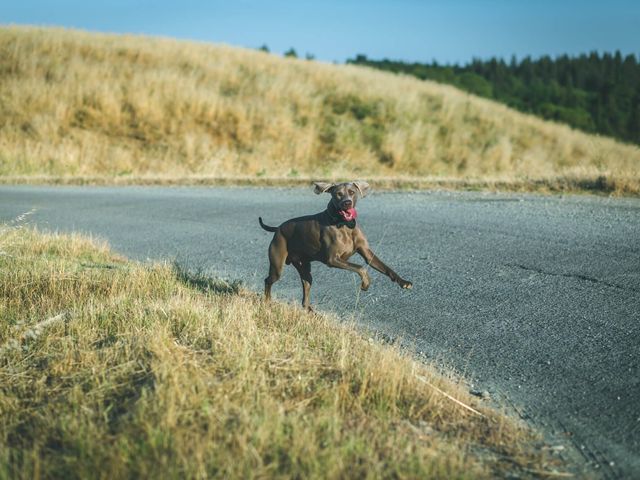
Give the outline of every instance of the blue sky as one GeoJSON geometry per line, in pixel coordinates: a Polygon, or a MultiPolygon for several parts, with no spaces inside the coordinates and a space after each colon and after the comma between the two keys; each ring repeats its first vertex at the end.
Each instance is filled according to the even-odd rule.
{"type": "Polygon", "coordinates": [[[299,54],[312,53],[320,60],[341,62],[361,52],[372,58],[389,58],[420,61],[436,60],[441,63],[465,62],[474,57],[498,57],[554,55],[565,53],[576,54],[596,50],[640,54],[640,0],[577,1],[573,0],[432,0],[361,1],[357,0],[275,1],[265,2],[238,0],[219,1],[187,0],[179,2],[163,0],[99,1],[78,0],[46,1],[29,0],[17,1],[5,0],[0,8],[0,24],[56,25],[97,31],[150,34],[251,47],[267,44],[273,53],[281,53],[290,47],[295,47],[299,54]]]}

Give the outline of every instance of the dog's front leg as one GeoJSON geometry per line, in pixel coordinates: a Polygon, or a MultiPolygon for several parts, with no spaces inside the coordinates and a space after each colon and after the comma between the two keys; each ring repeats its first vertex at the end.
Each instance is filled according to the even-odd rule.
{"type": "Polygon", "coordinates": [[[361,247],[357,251],[365,260],[368,264],[378,271],[388,276],[393,281],[399,284],[404,289],[408,289],[412,288],[412,283],[403,279],[395,272],[383,262],[367,247],[361,247]]]}
{"type": "Polygon", "coordinates": [[[364,292],[369,288],[370,282],[369,276],[365,268],[359,265],[348,262],[336,256],[333,256],[328,259],[326,263],[330,267],[343,269],[355,272],[360,276],[361,280],[361,288],[364,292]]]}

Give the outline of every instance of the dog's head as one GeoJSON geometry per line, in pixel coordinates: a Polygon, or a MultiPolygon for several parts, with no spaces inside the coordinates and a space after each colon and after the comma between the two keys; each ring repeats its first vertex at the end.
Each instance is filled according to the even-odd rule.
{"type": "Polygon", "coordinates": [[[369,189],[369,183],[362,181],[354,181],[352,182],[338,183],[314,182],[314,191],[316,194],[327,193],[331,194],[331,201],[337,212],[341,214],[345,219],[350,220],[356,217],[355,208],[358,199],[367,196],[369,189]]]}

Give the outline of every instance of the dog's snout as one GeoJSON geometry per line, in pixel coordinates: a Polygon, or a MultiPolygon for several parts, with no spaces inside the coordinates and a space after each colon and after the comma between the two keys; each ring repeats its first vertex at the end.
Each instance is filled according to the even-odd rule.
{"type": "Polygon", "coordinates": [[[351,208],[353,205],[353,201],[350,199],[346,199],[342,201],[341,204],[343,208],[351,208]]]}

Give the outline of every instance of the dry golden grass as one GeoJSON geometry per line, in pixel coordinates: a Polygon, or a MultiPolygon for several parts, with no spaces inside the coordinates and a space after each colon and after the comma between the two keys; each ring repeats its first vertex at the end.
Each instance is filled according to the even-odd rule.
{"type": "Polygon", "coordinates": [[[311,315],[285,304],[265,305],[256,295],[221,282],[179,274],[169,266],[136,264],[112,254],[107,247],[78,236],[44,234],[25,228],[0,225],[0,478],[342,478],[489,478],[513,472],[526,477],[555,467],[533,446],[531,434],[500,414],[477,406],[463,388],[390,347],[370,342],[353,329],[325,316],[311,315]],[[463,401],[481,409],[485,417],[472,414],[418,379],[418,375],[463,401]],[[41,321],[63,313],[67,315],[47,324],[41,321]]]}
{"type": "Polygon", "coordinates": [[[601,177],[619,193],[640,193],[640,149],[528,116],[446,86],[359,67],[280,58],[263,52],[158,38],[107,35],[55,29],[5,27],[0,29],[0,175],[13,178],[38,175],[105,178],[160,176],[185,178],[238,176],[294,178],[301,175],[331,178],[359,176],[396,177],[432,177],[508,183],[553,183],[555,178],[573,178],[584,182],[601,177]]]}
{"type": "MultiPolygon", "coordinates": [[[[543,178],[484,178],[478,179],[443,177],[367,177],[368,182],[374,189],[391,191],[406,190],[455,190],[505,192],[576,193],[590,193],[606,195],[621,195],[636,196],[640,194],[640,183],[630,177],[599,175],[597,176],[566,176],[543,178]]],[[[62,176],[40,175],[15,175],[13,176],[0,176],[0,184],[71,185],[100,186],[108,185],[123,186],[139,185],[154,186],[243,186],[266,187],[308,187],[315,179],[311,177],[267,177],[191,175],[183,176],[159,175],[124,176],[62,176]]]]}

